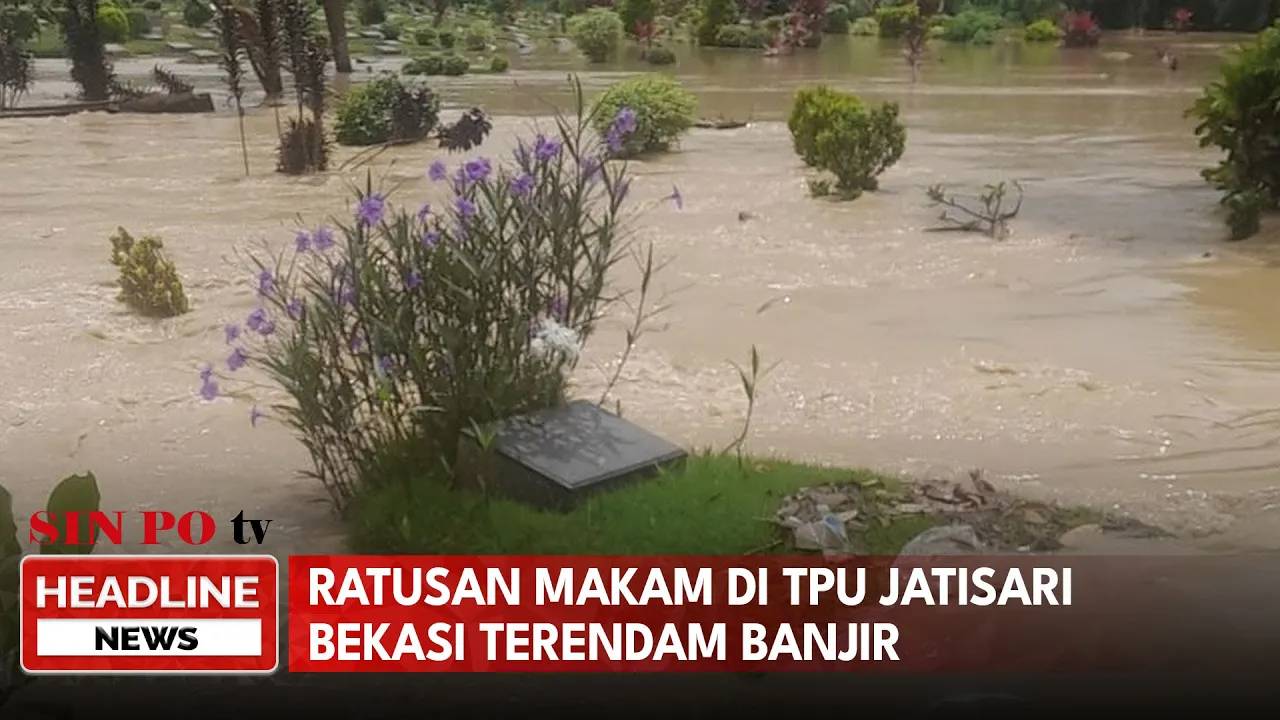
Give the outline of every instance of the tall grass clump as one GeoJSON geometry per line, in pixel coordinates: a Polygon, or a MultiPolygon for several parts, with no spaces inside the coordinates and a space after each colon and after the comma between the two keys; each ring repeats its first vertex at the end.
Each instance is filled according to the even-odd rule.
{"type": "Polygon", "coordinates": [[[599,319],[622,296],[611,290],[611,269],[629,253],[625,205],[630,179],[625,163],[609,162],[595,138],[579,94],[577,118],[557,118],[555,131],[520,143],[509,161],[475,157],[451,169],[438,159],[427,169],[434,189],[428,203],[393,196],[368,182],[354,193],[354,203],[330,222],[301,229],[288,250],[252,259],[260,304],[242,322],[226,327],[226,372],[208,366],[202,373],[201,395],[216,399],[230,375],[248,364],[262,369],[290,398],[267,413],[254,407],[249,418],[255,423],[268,414],[292,427],[313,458],[312,471],[340,510],[367,487],[408,479],[410,474],[450,476],[462,431],[492,420],[552,406],[564,401],[568,377],[599,319]]]}

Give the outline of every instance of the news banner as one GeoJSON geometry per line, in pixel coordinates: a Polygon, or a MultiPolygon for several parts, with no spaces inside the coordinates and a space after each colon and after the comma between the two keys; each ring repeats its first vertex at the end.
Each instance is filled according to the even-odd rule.
{"type": "Polygon", "coordinates": [[[27,554],[20,566],[20,667],[28,675],[307,676],[317,673],[538,673],[645,674],[821,672],[825,678],[943,677],[956,674],[1073,676],[1084,673],[1245,674],[1276,667],[1274,622],[1261,621],[1246,633],[1249,592],[1271,593],[1275,580],[1228,558],[1012,556],[452,556],[294,555],[282,560],[254,549],[265,546],[271,522],[236,517],[221,523],[205,512],[101,513],[55,522],[41,511],[31,517],[28,541],[44,546],[94,543],[94,554],[27,554]],[[109,548],[129,540],[144,547],[186,545],[183,554],[110,554],[109,548]],[[219,533],[228,533],[245,554],[201,554],[219,533]],[[1219,605],[1204,596],[1203,588],[1217,588],[1219,605]]]}

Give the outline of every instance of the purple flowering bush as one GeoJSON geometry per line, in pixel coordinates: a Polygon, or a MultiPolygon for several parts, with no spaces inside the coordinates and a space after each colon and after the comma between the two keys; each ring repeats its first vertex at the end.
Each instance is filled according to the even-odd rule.
{"type": "MultiPolygon", "coordinates": [[[[628,249],[623,210],[629,182],[625,163],[609,163],[580,109],[577,118],[557,118],[556,132],[522,141],[509,161],[476,157],[451,167],[438,159],[426,171],[438,191],[426,203],[381,193],[369,181],[345,216],[327,225],[302,229],[284,252],[254,261],[260,305],[244,321],[225,328],[226,358],[202,371],[201,395],[214,399],[246,364],[264,370],[292,399],[270,412],[294,428],[313,457],[315,475],[341,509],[365,486],[407,475],[403,469],[451,471],[461,433],[475,424],[563,402],[568,378],[599,317],[619,296],[609,291],[609,271],[628,249]]],[[[250,417],[255,424],[265,415],[255,406],[250,417]]]]}
{"type": "Polygon", "coordinates": [[[671,77],[663,74],[648,74],[624,80],[612,86],[597,100],[594,113],[596,131],[613,155],[619,157],[630,157],[644,153],[665,151],[694,124],[697,104],[696,97],[671,77]]]}

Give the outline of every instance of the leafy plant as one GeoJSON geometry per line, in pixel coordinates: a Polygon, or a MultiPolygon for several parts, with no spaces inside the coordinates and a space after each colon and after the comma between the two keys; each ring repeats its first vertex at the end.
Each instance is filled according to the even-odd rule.
{"type": "Polygon", "coordinates": [[[624,31],[629,35],[636,36],[640,34],[640,30],[654,23],[656,9],[654,0],[618,0],[614,5],[623,24],[624,31]]]}
{"type": "Polygon", "coordinates": [[[731,363],[739,376],[747,403],[746,411],[741,430],[738,436],[721,451],[722,455],[732,451],[736,453],[739,466],[743,463],[743,453],[746,441],[748,437],[761,382],[776,367],[777,363],[766,368],[762,368],[759,354],[756,346],[752,345],[749,364],[747,370],[735,363],[731,363]]]}
{"type": "Polygon", "coordinates": [[[735,24],[730,24],[720,27],[712,44],[719,47],[746,48],[767,48],[773,38],[772,34],[762,28],[758,28],[735,24]]]}
{"type": "Polygon", "coordinates": [[[398,40],[401,36],[403,32],[403,24],[398,21],[389,20],[384,22],[379,26],[379,30],[384,38],[388,40],[398,40]]]}
{"type": "Polygon", "coordinates": [[[892,38],[902,37],[915,20],[920,16],[919,8],[913,0],[910,0],[904,4],[892,5],[884,5],[876,8],[874,15],[881,37],[892,38]]]}
{"type": "Polygon", "coordinates": [[[454,32],[447,30],[442,30],[438,32],[437,37],[440,47],[446,49],[452,49],[456,43],[456,36],[454,32]]]}
{"type": "Polygon", "coordinates": [[[1280,199],[1280,23],[1260,33],[1252,44],[1243,47],[1221,66],[1221,78],[1209,84],[1188,112],[1199,121],[1195,131],[1202,147],[1217,146],[1227,154],[1217,166],[1202,172],[1203,177],[1224,194],[1222,202],[1228,209],[1233,240],[1246,237],[1257,231],[1263,210],[1275,207],[1280,199]]]}
{"type": "Polygon", "coordinates": [[[194,92],[194,86],[180,77],[175,73],[159,65],[153,66],[153,77],[156,83],[169,94],[184,94],[194,92]]]}
{"type": "Polygon", "coordinates": [[[463,41],[465,49],[475,52],[483,52],[493,43],[495,31],[492,24],[484,20],[475,20],[467,26],[463,33],[463,41]]]}
{"type": "Polygon", "coordinates": [[[1063,32],[1052,20],[1046,19],[1041,19],[1027,25],[1024,31],[1024,39],[1028,42],[1055,42],[1062,38],[1063,32]]]}
{"type": "Polygon", "coordinates": [[[568,32],[577,47],[593,63],[603,62],[617,49],[623,30],[622,21],[614,11],[602,8],[592,8],[586,12],[572,17],[568,24],[568,32]]]}
{"type": "Polygon", "coordinates": [[[506,57],[500,56],[494,56],[490,62],[490,72],[497,73],[505,73],[509,69],[510,64],[506,57]]]}
{"type": "Polygon", "coordinates": [[[942,38],[949,42],[976,44],[990,44],[994,41],[996,34],[1003,28],[1003,19],[996,13],[986,10],[968,9],[954,16],[943,25],[942,38]]]}
{"type": "Polygon", "coordinates": [[[696,97],[670,76],[661,74],[648,74],[627,79],[612,86],[598,99],[592,112],[594,126],[613,154],[624,157],[642,153],[665,150],[690,128],[694,122],[697,103],[696,97]],[[620,126],[618,117],[627,118],[620,126]]]}
{"type": "MultiPolygon", "coordinates": [[[[579,94],[578,118],[557,118],[558,133],[519,144],[511,165],[476,157],[451,170],[437,160],[427,174],[442,185],[447,199],[419,209],[416,200],[399,204],[368,181],[336,230],[325,227],[302,231],[286,253],[254,259],[261,306],[225,335],[235,343],[228,366],[257,365],[289,395],[290,401],[272,408],[272,414],[293,428],[312,455],[313,473],[341,509],[362,489],[405,476],[404,468],[452,468],[463,429],[563,402],[568,377],[599,319],[620,296],[612,289],[611,270],[628,249],[624,203],[629,180],[625,163],[606,163],[593,142],[579,94]]],[[[205,398],[219,395],[212,367],[202,373],[205,398]]]]}
{"type": "Polygon", "coordinates": [[[892,102],[870,109],[856,96],[821,86],[799,90],[788,123],[796,151],[808,165],[835,174],[837,188],[846,199],[855,198],[866,190],[875,190],[878,184],[876,177],[900,158],[905,146],[905,130],[898,118],[898,106],[892,102]]]}
{"type": "Polygon", "coordinates": [[[186,0],[182,13],[184,24],[192,28],[199,28],[205,26],[214,18],[215,12],[208,0],[186,0]]]}
{"type": "Polygon", "coordinates": [[[676,57],[674,52],[668,48],[659,46],[648,49],[645,54],[645,58],[648,63],[652,65],[669,65],[676,63],[676,57]]]}
{"type": "Polygon", "coordinates": [[[154,317],[171,317],[185,313],[190,309],[180,278],[172,261],[164,255],[162,240],[148,235],[136,240],[121,226],[110,239],[112,249],[110,262],[118,268],[119,300],[144,315],[154,317]]]}
{"type": "Polygon", "coordinates": [[[859,18],[852,23],[851,30],[851,34],[858,36],[876,36],[880,35],[880,27],[878,21],[873,17],[868,16],[859,18]]]}
{"type": "Polygon", "coordinates": [[[385,0],[359,0],[358,7],[358,18],[361,25],[367,27],[374,26],[384,22],[387,17],[387,9],[385,0]]]}
{"type": "Polygon", "coordinates": [[[420,27],[414,31],[413,35],[415,44],[424,47],[428,47],[433,45],[437,42],[438,36],[436,30],[430,27],[420,27]]]}
{"type": "Polygon", "coordinates": [[[830,34],[848,34],[850,27],[849,7],[841,4],[832,4],[826,9],[823,27],[823,32],[830,34]]]}
{"type": "Polygon", "coordinates": [[[140,9],[134,8],[125,12],[130,38],[138,38],[151,32],[151,23],[150,18],[147,13],[140,9]]]}
{"type": "Polygon", "coordinates": [[[15,107],[19,99],[28,91],[33,80],[32,57],[25,44],[37,31],[34,14],[24,7],[0,7],[0,110],[15,107]]]}
{"type": "Polygon", "coordinates": [[[698,44],[712,46],[717,44],[717,39],[721,28],[736,22],[738,15],[738,9],[734,0],[702,0],[701,9],[701,15],[695,31],[698,44]]]}
{"type": "Polygon", "coordinates": [[[478,108],[474,108],[462,114],[454,123],[442,126],[439,132],[439,146],[451,152],[468,151],[480,145],[492,129],[492,123],[482,110],[478,108]]]}
{"type": "Polygon", "coordinates": [[[410,142],[423,138],[436,126],[439,110],[439,99],[425,86],[407,85],[394,75],[386,73],[376,79],[353,89],[344,96],[338,105],[335,123],[336,140],[343,145],[370,145],[388,142],[410,142]]]}
{"type": "Polygon", "coordinates": [[[1068,47],[1087,47],[1097,45],[1101,37],[1101,30],[1092,13],[1086,12],[1068,11],[1063,15],[1062,22],[1064,45],[1068,47]]]}
{"type": "Polygon", "coordinates": [[[1004,239],[1008,234],[1008,222],[1019,214],[1023,199],[1023,191],[1020,183],[1001,182],[984,186],[983,192],[978,195],[976,204],[967,202],[947,193],[944,185],[939,184],[928,187],[927,194],[933,204],[945,207],[939,219],[948,224],[944,230],[960,230],[981,232],[994,239],[1004,239]],[[1011,189],[1016,191],[1018,197],[1010,209],[1006,204],[1011,189]],[[959,215],[952,215],[949,211],[957,211],[959,215]]]}
{"type": "Polygon", "coordinates": [[[62,28],[72,63],[71,76],[80,87],[82,99],[90,101],[108,100],[115,80],[112,65],[106,58],[103,39],[97,22],[98,0],[68,0],[61,16],[62,28]]]}

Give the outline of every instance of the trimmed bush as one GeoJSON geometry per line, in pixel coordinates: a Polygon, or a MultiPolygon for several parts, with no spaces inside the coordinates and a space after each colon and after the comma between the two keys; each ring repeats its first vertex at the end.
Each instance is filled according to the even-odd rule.
{"type": "Polygon", "coordinates": [[[446,49],[452,49],[456,43],[456,36],[454,32],[445,30],[438,31],[437,37],[440,47],[446,49]]]}
{"type": "Polygon", "coordinates": [[[425,86],[405,85],[396,75],[384,74],[371,82],[355,87],[340,100],[337,109],[335,128],[336,139],[340,144],[361,146],[393,141],[414,141],[426,136],[437,124],[440,100],[425,86]]]}
{"type": "Polygon", "coordinates": [[[171,317],[185,313],[190,309],[180,278],[172,261],[167,258],[163,250],[163,242],[158,238],[146,236],[136,240],[122,227],[118,227],[116,234],[111,237],[111,263],[119,269],[118,281],[120,288],[118,299],[139,313],[151,317],[171,317]]]}
{"type": "Polygon", "coordinates": [[[465,75],[470,69],[469,63],[465,57],[451,53],[443,56],[441,74],[448,76],[458,76],[465,75]]]}
{"type": "Polygon", "coordinates": [[[949,42],[979,44],[992,44],[995,36],[1003,27],[1003,19],[995,13],[982,10],[966,10],[951,18],[943,27],[941,38],[949,42]]]}
{"type": "Polygon", "coordinates": [[[149,16],[143,10],[135,9],[131,9],[126,12],[126,17],[128,21],[130,37],[134,38],[138,38],[150,32],[152,28],[149,16]]]}
{"type": "Polygon", "coordinates": [[[570,18],[568,25],[568,33],[582,53],[593,63],[604,62],[617,48],[623,33],[622,22],[617,13],[603,8],[593,8],[584,13],[570,18]]]}
{"type": "Polygon", "coordinates": [[[510,64],[507,58],[502,56],[494,56],[490,63],[490,72],[495,73],[504,73],[508,71],[510,64]]]}
{"type": "Polygon", "coordinates": [[[650,65],[668,65],[676,63],[676,57],[673,51],[665,47],[657,46],[646,51],[645,58],[650,65]]]}
{"type": "Polygon", "coordinates": [[[207,0],[186,0],[183,9],[183,21],[185,25],[191,28],[200,28],[205,26],[213,17],[213,10],[207,0]]]}
{"type": "Polygon", "coordinates": [[[1280,105],[1277,101],[1277,90],[1280,86],[1280,23],[1258,35],[1253,43],[1242,48],[1222,65],[1220,79],[1210,84],[1188,113],[1200,121],[1195,130],[1202,147],[1215,146],[1225,151],[1227,156],[1216,166],[1201,173],[1214,187],[1224,192],[1222,203],[1228,208],[1233,240],[1253,235],[1259,229],[1261,213],[1280,204],[1280,105]]]}
{"type": "Polygon", "coordinates": [[[888,38],[897,38],[903,36],[910,25],[919,16],[919,10],[916,3],[912,2],[904,5],[882,6],[876,9],[874,16],[877,22],[880,36],[888,38]]]}
{"type": "Polygon", "coordinates": [[[443,57],[437,54],[434,54],[412,59],[401,68],[401,74],[412,75],[439,75],[443,74],[443,57]]]}
{"type": "Polygon", "coordinates": [[[862,17],[853,22],[851,29],[851,33],[856,36],[880,36],[880,29],[878,21],[873,17],[862,17]]]}
{"type": "Polygon", "coordinates": [[[701,15],[695,32],[698,43],[703,45],[712,46],[717,45],[719,31],[724,27],[734,24],[738,17],[738,8],[735,0],[702,0],[701,15]]]}
{"type": "Polygon", "coordinates": [[[849,7],[839,4],[831,4],[826,10],[823,31],[829,34],[848,34],[850,27],[849,7]]]}
{"type": "Polygon", "coordinates": [[[402,23],[393,21],[386,21],[380,25],[379,30],[385,39],[390,40],[398,40],[401,36],[404,29],[402,23]]]}
{"type": "Polygon", "coordinates": [[[593,125],[615,156],[626,157],[642,153],[666,150],[685,132],[691,127],[695,119],[696,97],[670,76],[659,74],[649,74],[622,81],[612,86],[597,100],[593,110],[593,125]],[[628,123],[616,124],[624,109],[634,113],[634,128],[626,133],[628,123]]]}
{"type": "Polygon", "coordinates": [[[476,52],[486,51],[494,39],[495,32],[492,24],[484,20],[476,20],[464,29],[462,38],[465,49],[476,52]]]}
{"type": "Polygon", "coordinates": [[[429,47],[436,44],[438,37],[436,30],[428,26],[419,28],[415,30],[413,36],[415,44],[424,47],[429,47]]]}
{"type": "Polygon", "coordinates": [[[130,24],[124,10],[114,5],[104,4],[98,7],[96,16],[99,34],[103,42],[110,43],[122,43],[130,39],[130,24]]]}
{"type": "Polygon", "coordinates": [[[757,28],[736,24],[722,26],[717,33],[714,45],[720,47],[743,48],[763,48],[768,47],[773,35],[763,28],[757,28]]]}
{"type": "Polygon", "coordinates": [[[1024,40],[1028,42],[1057,42],[1062,36],[1062,31],[1054,22],[1048,19],[1040,19],[1026,26],[1024,30],[1024,40]]]}
{"type": "Polygon", "coordinates": [[[887,103],[874,108],[867,107],[858,97],[821,86],[799,90],[788,123],[795,150],[809,166],[830,172],[836,177],[836,186],[844,197],[851,199],[878,186],[876,177],[899,159],[905,147],[905,129],[898,119],[898,106],[894,103],[887,103]]]}
{"type": "Polygon", "coordinates": [[[359,0],[357,12],[359,20],[362,26],[369,27],[379,25],[385,21],[387,17],[387,10],[385,0],[359,0]]]}

